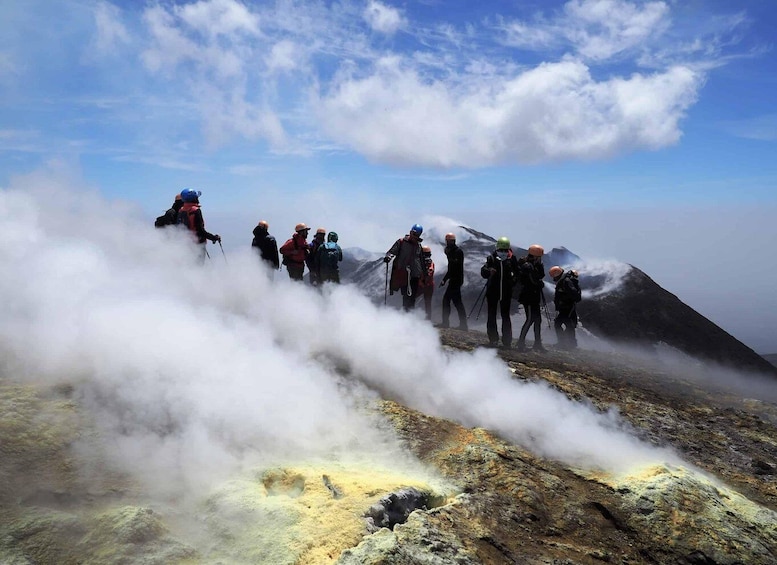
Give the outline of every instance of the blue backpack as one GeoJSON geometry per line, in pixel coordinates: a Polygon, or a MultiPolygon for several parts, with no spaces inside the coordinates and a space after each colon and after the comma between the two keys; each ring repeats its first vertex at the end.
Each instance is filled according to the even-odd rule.
{"type": "Polygon", "coordinates": [[[338,244],[335,242],[327,242],[322,244],[320,252],[321,254],[321,261],[320,265],[322,270],[330,271],[334,271],[338,270],[338,265],[341,255],[341,251],[338,244]]]}

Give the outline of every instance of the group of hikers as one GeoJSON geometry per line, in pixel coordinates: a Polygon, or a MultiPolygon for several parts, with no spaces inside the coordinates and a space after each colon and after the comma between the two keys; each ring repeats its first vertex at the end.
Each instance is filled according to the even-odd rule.
{"type": "MultiPolygon", "coordinates": [[[[523,306],[526,318],[514,347],[520,351],[526,350],[526,335],[533,328],[534,341],[531,348],[537,352],[546,352],[542,342],[542,307],[546,308],[544,289],[545,268],[543,262],[544,248],[538,244],[530,245],[525,257],[516,258],[507,237],[500,237],[479,272],[486,281],[476,302],[485,300],[487,307],[487,333],[490,347],[513,348],[513,337],[510,311],[513,297],[523,306]],[[501,317],[501,344],[496,316],[501,317]]],[[[277,270],[284,264],[291,280],[302,281],[307,266],[310,284],[340,283],[339,264],[343,259],[337,233],[318,228],[312,240],[307,242],[310,229],[305,223],[298,223],[292,236],[279,248],[275,238],[269,234],[269,223],[263,219],[254,227],[252,245],[270,269],[277,270]]],[[[431,320],[435,270],[431,248],[422,244],[423,226],[414,223],[407,235],[396,240],[383,258],[386,265],[386,292],[401,292],[404,311],[414,310],[418,295],[423,296],[427,320],[431,320]]],[[[577,348],[576,331],[578,321],[576,305],[582,299],[577,272],[554,266],[547,272],[555,283],[554,301],[556,316],[554,324],[559,348],[572,349],[577,348]]],[[[460,330],[468,330],[467,317],[462,300],[461,290],[464,283],[464,251],[457,245],[455,233],[446,233],[444,251],[448,261],[448,269],[440,282],[440,287],[447,286],[442,301],[442,320],[438,327],[450,328],[451,304],[456,308],[460,330]]],[[[176,196],[172,207],[156,219],[155,226],[181,225],[191,231],[199,244],[222,242],[220,236],[206,231],[199,201],[202,192],[186,188],[176,196]]]]}
{"type": "MultiPolygon", "coordinates": [[[[252,246],[270,269],[279,270],[282,263],[286,267],[290,278],[299,281],[303,280],[304,270],[307,265],[310,283],[317,285],[328,283],[340,283],[339,264],[343,259],[342,250],[338,243],[338,233],[331,231],[327,234],[325,228],[318,228],[312,242],[307,241],[310,229],[305,223],[298,223],[295,227],[295,232],[279,249],[275,238],[269,234],[269,223],[262,219],[253,230],[252,246]],[[279,252],[283,259],[279,261],[279,252]]],[[[206,231],[199,200],[202,192],[185,188],[176,196],[170,209],[156,219],[155,226],[161,228],[171,225],[182,225],[192,232],[197,243],[204,245],[208,241],[221,243],[221,237],[206,231]]],[[[203,246],[203,256],[208,253],[203,246]]]]}
{"type": "MultiPolygon", "coordinates": [[[[513,297],[524,307],[526,318],[514,348],[520,351],[526,350],[526,335],[533,327],[534,339],[532,350],[539,352],[546,352],[542,342],[542,306],[546,308],[544,290],[545,271],[543,261],[544,249],[539,245],[530,245],[526,257],[518,258],[514,255],[508,237],[499,237],[493,251],[487,257],[479,273],[486,281],[477,302],[481,300],[484,293],[487,306],[487,333],[490,347],[511,348],[513,339],[510,310],[513,297]],[[497,321],[497,312],[501,318],[501,345],[497,321]]],[[[404,310],[413,310],[418,294],[424,297],[427,318],[431,319],[431,297],[434,286],[434,264],[431,258],[431,247],[422,244],[423,227],[416,223],[405,236],[397,240],[385,254],[387,290],[402,293],[404,310]],[[389,264],[392,272],[389,278],[389,264]]],[[[553,266],[548,273],[555,283],[554,303],[556,312],[555,327],[559,347],[563,349],[577,348],[576,331],[578,320],[576,306],[582,296],[577,272],[553,266]]],[[[461,296],[461,288],[464,283],[464,252],[456,243],[456,235],[448,232],[445,236],[445,253],[448,260],[448,269],[439,286],[448,285],[442,301],[442,321],[437,327],[450,328],[451,302],[457,310],[460,330],[468,330],[467,319],[461,296]]]]}

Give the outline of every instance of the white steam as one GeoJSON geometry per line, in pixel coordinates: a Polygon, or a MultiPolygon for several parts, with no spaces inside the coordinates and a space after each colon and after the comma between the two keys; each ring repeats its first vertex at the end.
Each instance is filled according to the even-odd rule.
{"type": "Polygon", "coordinates": [[[424,321],[376,306],[350,286],[342,286],[321,294],[276,272],[274,281],[251,252],[230,253],[227,263],[217,246],[207,245],[212,258],[201,266],[188,235],[172,229],[156,230],[134,217],[133,207],[74,191],[45,176],[20,179],[9,189],[0,191],[0,214],[4,227],[0,256],[5,264],[0,281],[5,312],[0,323],[0,341],[8,378],[76,384],[76,398],[93,418],[116,465],[153,478],[159,488],[174,484],[187,488],[203,486],[243,465],[294,459],[364,457],[376,462],[396,461],[399,445],[365,406],[378,393],[425,412],[493,430],[540,453],[575,465],[620,470],[634,464],[674,459],[671,454],[643,444],[624,431],[616,413],[601,414],[591,406],[574,402],[546,385],[518,382],[492,351],[450,352],[441,347],[435,330],[424,321]]]}

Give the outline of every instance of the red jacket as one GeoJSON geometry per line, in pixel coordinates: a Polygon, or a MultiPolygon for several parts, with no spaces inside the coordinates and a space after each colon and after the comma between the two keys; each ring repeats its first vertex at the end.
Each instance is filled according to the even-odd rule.
{"type": "Polygon", "coordinates": [[[434,282],[435,266],[431,258],[424,260],[424,268],[418,284],[419,289],[428,288],[434,289],[434,282]]]}
{"type": "Polygon", "coordinates": [[[284,256],[284,264],[288,265],[289,264],[301,266],[304,266],[309,249],[305,238],[296,233],[282,245],[279,251],[284,256]]]}

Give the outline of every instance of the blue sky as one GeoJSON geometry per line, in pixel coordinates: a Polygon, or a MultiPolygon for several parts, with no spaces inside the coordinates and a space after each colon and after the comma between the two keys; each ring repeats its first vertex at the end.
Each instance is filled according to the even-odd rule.
{"type": "Polygon", "coordinates": [[[185,2],[6,0],[0,4],[0,185],[13,187],[21,176],[41,169],[130,204],[127,210],[153,218],[187,185],[201,190],[208,228],[224,236],[225,249],[248,245],[255,222],[266,218],[277,238],[286,238],[297,221],[338,230],[344,245],[383,251],[400,232],[427,215],[449,216],[495,236],[507,235],[518,245],[566,246],[583,257],[620,259],[638,266],[673,293],[760,352],[777,352],[774,248],[777,243],[777,60],[773,43],[777,6],[772,2],[573,0],[567,2],[449,1],[243,2],[224,0],[185,2]]]}

